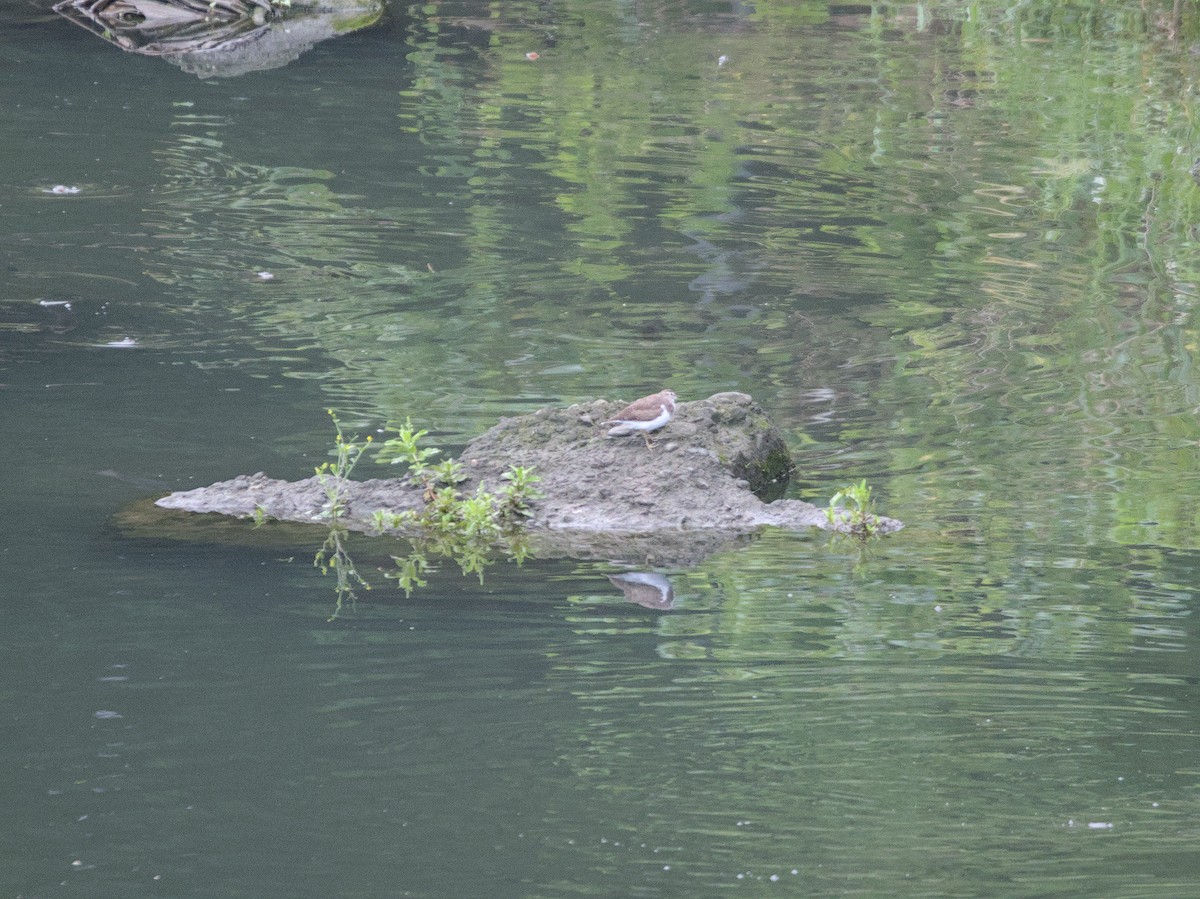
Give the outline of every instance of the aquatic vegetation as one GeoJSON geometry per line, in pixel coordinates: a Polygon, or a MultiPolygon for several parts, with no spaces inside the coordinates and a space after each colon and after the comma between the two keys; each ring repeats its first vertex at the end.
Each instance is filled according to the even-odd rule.
{"type": "MultiPolygon", "coordinates": [[[[408,468],[408,478],[410,483],[421,486],[425,493],[425,500],[429,501],[433,487],[438,482],[438,474],[429,460],[438,455],[440,450],[430,447],[420,447],[419,443],[429,432],[425,429],[415,430],[410,418],[406,418],[404,425],[387,429],[395,432],[396,436],[382,443],[376,456],[376,461],[382,464],[406,464],[408,468]]],[[[449,474],[447,470],[443,469],[442,474],[449,474]]]]}
{"type": "Polygon", "coordinates": [[[406,556],[392,556],[397,570],[385,574],[410,596],[415,588],[427,584],[423,576],[435,567],[432,558],[454,559],[464,575],[475,574],[483,581],[483,572],[498,547],[519,564],[529,553],[518,526],[519,519],[528,516],[529,504],[540,495],[535,485],[540,480],[532,468],[513,466],[501,476],[507,483],[495,492],[486,491],[481,483],[472,494],[464,495],[457,487],[468,478],[462,464],[449,458],[432,465],[431,460],[442,451],[418,445],[428,431],[415,429],[408,418],[402,427],[392,429],[397,436],[382,443],[376,461],[389,464],[408,463],[408,482],[422,490],[423,508],[397,513],[378,510],[373,517],[379,531],[399,530],[408,534],[413,547],[406,556]]]}
{"type": "MultiPolygon", "coordinates": [[[[421,508],[397,512],[379,509],[371,517],[377,534],[394,533],[407,539],[412,546],[408,554],[391,556],[397,568],[384,574],[409,595],[418,587],[426,585],[425,575],[436,569],[436,559],[453,559],[464,574],[476,574],[480,580],[498,550],[519,563],[529,555],[518,524],[529,515],[530,504],[541,495],[535,486],[540,479],[531,467],[513,466],[500,476],[506,483],[493,493],[480,484],[473,493],[465,494],[458,487],[469,478],[463,465],[450,457],[434,463],[441,450],[419,445],[428,432],[414,427],[409,418],[402,426],[389,428],[396,436],[380,443],[375,461],[384,464],[407,464],[406,481],[421,492],[421,508]]],[[[334,459],[316,467],[316,475],[328,498],[320,516],[332,524],[329,535],[313,561],[323,574],[334,572],[338,578],[335,618],[347,602],[354,603],[356,588],[371,589],[369,584],[358,572],[346,549],[346,530],[340,521],[346,510],[345,497],[351,473],[374,440],[347,436],[333,410],[328,411],[336,428],[334,459]]]]}
{"type": "Polygon", "coordinates": [[[878,535],[878,527],[873,507],[871,486],[864,479],[859,482],[842,488],[833,495],[826,510],[826,514],[830,523],[837,532],[846,533],[864,540],[878,535]]]}
{"type": "Polygon", "coordinates": [[[335,522],[340,518],[344,511],[346,485],[352,472],[363,453],[374,440],[369,434],[361,444],[357,437],[347,438],[335,413],[331,409],[327,411],[333,421],[336,431],[334,461],[327,461],[316,467],[315,473],[327,496],[327,501],[319,517],[335,522]]]}

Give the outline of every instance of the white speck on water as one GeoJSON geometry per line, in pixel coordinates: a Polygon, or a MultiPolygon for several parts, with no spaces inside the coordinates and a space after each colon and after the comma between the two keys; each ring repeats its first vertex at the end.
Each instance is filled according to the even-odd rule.
{"type": "Polygon", "coordinates": [[[94,716],[98,719],[118,719],[123,718],[123,715],[115,711],[109,710],[99,710],[94,713],[94,716]]]}
{"type": "Polygon", "coordinates": [[[127,337],[121,339],[108,342],[104,344],[105,347],[114,348],[130,348],[138,346],[137,341],[133,338],[127,337]]]}
{"type": "Polygon", "coordinates": [[[943,607],[939,604],[940,605],[935,605],[934,610],[935,612],[940,613],[943,609],[943,607]]]}
{"type": "Polygon", "coordinates": [[[271,271],[256,271],[255,276],[261,281],[268,281],[273,280],[275,276],[271,271]]]}
{"type": "Polygon", "coordinates": [[[44,192],[56,195],[73,195],[81,192],[81,188],[74,185],[69,185],[57,184],[52,187],[45,189],[44,192]]]}
{"type": "Polygon", "coordinates": [[[1159,803],[1157,802],[1152,802],[1151,804],[1152,808],[1157,808],[1159,807],[1159,803]]]}
{"type": "Polygon", "coordinates": [[[775,882],[779,880],[780,879],[778,874],[772,874],[769,878],[770,881],[775,882]]]}
{"type": "Polygon", "coordinates": [[[789,872],[793,875],[798,875],[799,873],[798,869],[794,868],[789,872]]]}
{"type": "Polygon", "coordinates": [[[72,866],[81,867],[83,864],[82,860],[78,859],[72,861],[72,866]]]}
{"type": "Polygon", "coordinates": [[[668,871],[672,868],[671,867],[670,865],[664,865],[663,868],[664,871],[668,871]]]}
{"type": "Polygon", "coordinates": [[[725,55],[719,55],[717,62],[718,67],[725,65],[728,61],[728,57],[725,55]]]}
{"type": "Polygon", "coordinates": [[[1110,822],[1088,822],[1088,829],[1112,829],[1114,825],[1110,822]]]}

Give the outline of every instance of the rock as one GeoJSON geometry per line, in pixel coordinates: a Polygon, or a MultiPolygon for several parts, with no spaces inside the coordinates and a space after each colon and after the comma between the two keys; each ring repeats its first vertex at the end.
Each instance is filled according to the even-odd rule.
{"type": "MultiPolygon", "coordinates": [[[[794,499],[765,502],[783,493],[793,466],[781,435],[760,406],[744,393],[719,393],[700,401],[679,403],[670,423],[655,434],[655,447],[648,450],[640,434],[609,439],[600,425],[624,404],[601,400],[505,419],[466,446],[459,458],[469,476],[459,489],[469,495],[480,484],[492,492],[505,485],[500,476],[512,466],[535,467],[543,497],[533,503],[527,526],[534,555],[609,559],[656,564],[686,564],[749,536],[764,525],[795,529],[830,526],[824,510],[794,499]]],[[[156,502],[160,508],[246,517],[260,511],[280,521],[325,523],[328,497],[318,477],[287,483],[261,473],[166,496],[156,502]]],[[[343,524],[353,530],[372,531],[372,515],[379,509],[393,512],[421,508],[421,494],[402,479],[352,481],[345,484],[343,524]]],[[[901,523],[880,517],[877,524],[882,532],[897,530],[901,523]]]]}

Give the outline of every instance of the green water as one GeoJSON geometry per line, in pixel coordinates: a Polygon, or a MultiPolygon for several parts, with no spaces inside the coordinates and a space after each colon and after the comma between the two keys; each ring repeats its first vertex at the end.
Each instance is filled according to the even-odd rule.
{"type": "Polygon", "coordinates": [[[1197,239],[1195,10],[1173,37],[1167,3],[943,3],[878,8],[794,2],[393,4],[377,27],[321,43],[282,69],[203,81],[158,58],[122,53],[39,4],[2,7],[4,141],[0,141],[0,457],[5,461],[0,699],[0,896],[699,896],[716,894],[1175,897],[1200,894],[1200,701],[1196,618],[1200,372],[1197,239]],[[376,544],[352,543],[374,588],[333,621],[334,585],[310,565],[315,547],[131,536],[117,517],[132,501],[249,472],[306,477],[332,444],[326,408],[362,434],[409,414],[454,448],[506,415],[600,396],[630,399],[668,385],[686,401],[729,389],[753,394],[784,431],[799,466],[789,495],[819,503],[861,477],[906,529],[862,551],[819,535],[774,533],[670,576],[675,607],[658,611],[627,602],[606,578],[623,566],[550,559],[491,569],[482,585],[445,568],[408,600],[375,571],[376,544]]]}

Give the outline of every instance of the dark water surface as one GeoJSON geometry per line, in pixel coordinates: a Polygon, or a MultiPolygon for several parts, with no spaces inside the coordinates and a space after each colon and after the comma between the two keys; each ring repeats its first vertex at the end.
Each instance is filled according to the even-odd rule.
{"type": "Polygon", "coordinates": [[[321,43],[284,68],[203,81],[159,59],[123,53],[32,2],[0,6],[4,138],[0,143],[0,457],[5,463],[0,701],[0,896],[696,896],[700,895],[1181,896],[1200,894],[1200,697],[1196,616],[1200,353],[1195,22],[1170,23],[1170,3],[938,3],[904,7],[562,0],[558,3],[393,4],[376,27],[321,43]],[[818,535],[774,534],[671,575],[676,601],[668,612],[628,603],[606,578],[621,566],[553,560],[492,568],[482,586],[445,568],[409,600],[374,572],[378,547],[359,542],[373,589],[333,621],[334,585],[311,567],[314,547],[131,536],[114,516],[134,500],[255,471],[303,478],[332,445],[327,407],[363,433],[409,415],[454,448],[508,414],[600,396],[629,399],[671,385],[685,400],[733,389],[753,394],[782,427],[799,463],[791,495],[819,503],[861,477],[907,529],[863,551],[818,535]]]}

